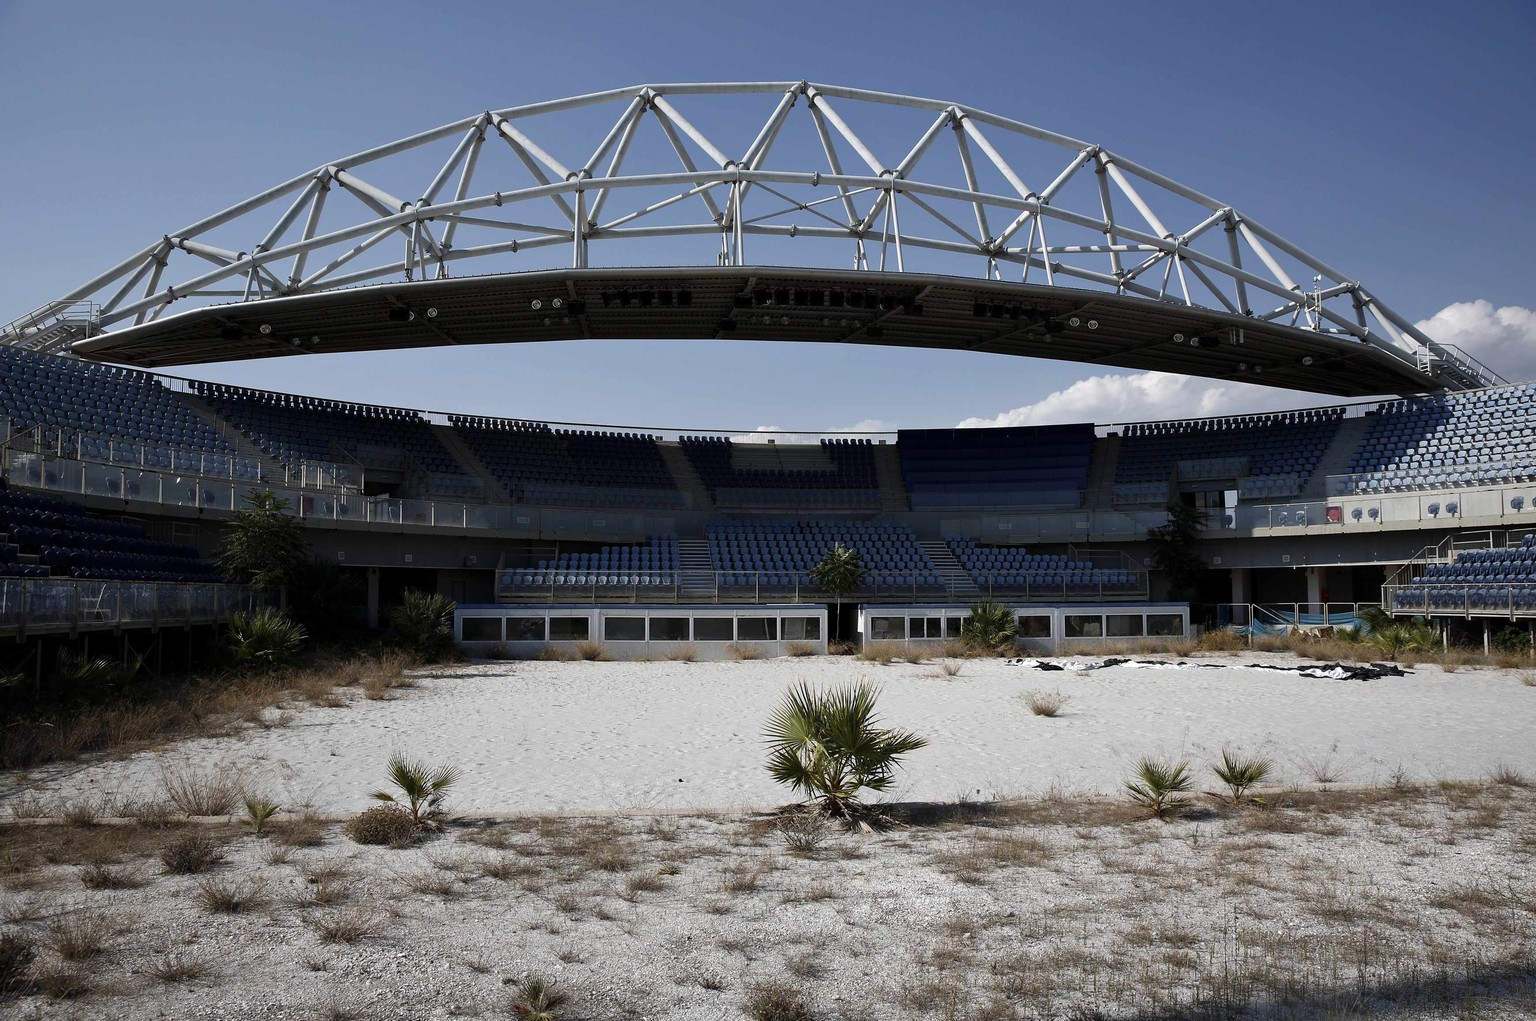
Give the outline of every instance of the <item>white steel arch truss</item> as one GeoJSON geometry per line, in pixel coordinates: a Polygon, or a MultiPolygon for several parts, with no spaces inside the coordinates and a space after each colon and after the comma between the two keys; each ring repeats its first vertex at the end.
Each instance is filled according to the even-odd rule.
{"type": "Polygon", "coordinates": [[[636,264],[747,266],[764,246],[793,260],[835,258],[857,270],[938,272],[1091,289],[1255,318],[1370,344],[1462,387],[1502,382],[1498,374],[1453,347],[1436,343],[1360,283],[1232,207],[1099,146],[962,104],[803,82],[642,85],[482,113],[320,166],[153,242],[106,271],[0,330],[4,342],[57,352],[82,339],[153,321],[175,308],[309,294],[372,282],[563,266],[584,269],[610,245],[636,264]],[[421,185],[407,192],[385,186],[392,176],[421,185]],[[697,112],[707,110],[719,125],[706,132],[697,112]],[[596,145],[581,149],[576,121],[596,145]]]}

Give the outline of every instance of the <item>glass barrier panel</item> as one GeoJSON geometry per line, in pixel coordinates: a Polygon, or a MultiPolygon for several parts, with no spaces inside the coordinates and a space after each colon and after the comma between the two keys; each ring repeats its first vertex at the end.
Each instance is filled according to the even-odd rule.
{"type": "Polygon", "coordinates": [[[22,579],[0,578],[0,628],[14,629],[19,627],[22,621],[25,604],[27,585],[22,579]]]}

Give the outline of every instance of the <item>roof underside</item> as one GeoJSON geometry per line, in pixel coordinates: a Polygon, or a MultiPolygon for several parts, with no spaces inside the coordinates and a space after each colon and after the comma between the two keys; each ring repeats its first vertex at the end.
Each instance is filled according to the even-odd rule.
{"type": "Polygon", "coordinates": [[[1430,391],[1444,385],[1399,353],[1362,341],[1196,307],[1084,290],[913,274],[770,267],[650,267],[629,269],[552,270],[379,285],[199,308],[75,343],[72,350],[83,358],[152,367],[299,355],[462,345],[592,339],[726,339],[878,345],[982,352],[1194,375],[1348,397],[1430,391]]]}

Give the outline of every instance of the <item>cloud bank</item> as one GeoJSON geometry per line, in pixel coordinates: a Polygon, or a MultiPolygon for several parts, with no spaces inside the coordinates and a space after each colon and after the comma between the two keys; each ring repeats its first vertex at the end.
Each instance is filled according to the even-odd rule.
{"type": "MultiPolygon", "coordinates": [[[[987,417],[970,417],[957,424],[962,428],[1017,426],[1085,422],[1101,424],[1173,418],[1195,418],[1314,406],[1329,403],[1326,396],[1157,372],[1096,375],[1081,379],[1034,402],[987,417]]],[[[1452,304],[1416,325],[1435,341],[1457,345],[1512,380],[1536,379],[1536,311],[1518,306],[1495,307],[1486,299],[1452,304]]]]}

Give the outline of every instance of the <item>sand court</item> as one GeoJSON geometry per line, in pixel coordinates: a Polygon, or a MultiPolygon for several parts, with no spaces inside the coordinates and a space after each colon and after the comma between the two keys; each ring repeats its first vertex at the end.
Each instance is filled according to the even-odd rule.
{"type": "Polygon", "coordinates": [[[165,762],[210,769],[229,763],[281,801],[310,803],[324,813],[365,808],[392,751],[463,767],[451,807],[463,812],[758,808],[790,799],[765,775],[761,727],[787,688],[802,679],[819,686],[866,679],[881,686],[880,714],[887,725],[917,730],[931,745],[912,755],[895,796],[898,800],[957,800],[1064,791],[1114,793],[1142,754],[1189,757],[1208,788],[1216,784],[1203,765],[1224,743],[1273,756],[1283,783],[1383,784],[1398,772],[1412,779],[1480,779],[1501,764],[1536,775],[1536,693],[1516,671],[1415,666],[1404,676],[1361,681],[1309,678],[1247,664],[1302,666],[1308,661],[1270,653],[1189,660],[1220,668],[1148,669],[1125,665],[1087,671],[1047,671],[999,660],[967,660],[952,679],[934,663],[880,665],[841,657],[714,663],[543,662],[475,663],[423,671],[417,686],[386,702],[357,699],[343,708],[298,708],[287,726],[252,727],[232,737],[186,741],[119,760],[45,767],[21,782],[41,798],[144,797],[157,790],[165,762]],[[1020,696],[1038,690],[1060,691],[1071,699],[1057,718],[1035,717],[1020,696]]]}

